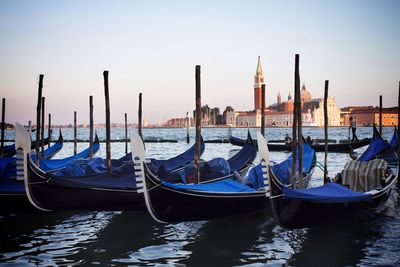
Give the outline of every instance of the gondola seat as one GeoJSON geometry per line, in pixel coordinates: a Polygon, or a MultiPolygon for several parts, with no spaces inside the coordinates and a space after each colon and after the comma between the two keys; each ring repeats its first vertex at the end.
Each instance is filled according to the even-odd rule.
{"type": "Polygon", "coordinates": [[[367,162],[353,160],[347,163],[341,173],[342,181],[343,185],[347,186],[352,190],[358,192],[367,192],[373,189],[380,188],[384,182],[385,178],[387,172],[388,164],[385,160],[379,159],[375,159],[367,162]]]}

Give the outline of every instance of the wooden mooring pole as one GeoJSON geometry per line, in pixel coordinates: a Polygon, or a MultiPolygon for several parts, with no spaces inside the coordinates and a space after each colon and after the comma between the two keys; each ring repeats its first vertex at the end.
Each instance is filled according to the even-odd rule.
{"type": "Polygon", "coordinates": [[[194,177],[194,183],[197,183],[196,184],[200,182],[200,160],[201,142],[200,144],[201,138],[201,66],[196,64],[195,69],[195,89],[196,117],[196,123],[195,144],[195,151],[194,166],[195,164],[194,172],[195,170],[194,177]]]}
{"type": "Polygon", "coordinates": [[[74,155],[78,154],[77,153],[77,111],[74,111],[74,155]]]}
{"type": "Polygon", "coordinates": [[[1,158],[3,156],[4,142],[4,138],[5,124],[5,111],[6,99],[4,98],[2,98],[2,117],[1,124],[2,122],[1,131],[1,148],[0,146],[1,156],[0,154],[1,158]]]}
{"type": "Polygon", "coordinates": [[[89,139],[90,155],[90,159],[92,159],[93,155],[93,147],[94,131],[93,110],[93,96],[89,96],[89,114],[90,118],[89,127],[89,139]]]}
{"type": "Polygon", "coordinates": [[[139,135],[142,139],[143,141],[142,130],[142,93],[139,93],[139,99],[138,116],[138,133],[139,135]]]}
{"type": "Polygon", "coordinates": [[[265,134],[265,84],[262,84],[262,91],[261,108],[261,133],[264,138],[265,134]]]}
{"type": "Polygon", "coordinates": [[[111,146],[110,139],[111,141],[110,124],[110,112],[109,93],[109,86],[108,82],[109,72],[104,70],[103,74],[104,80],[105,98],[105,102],[106,122],[106,157],[108,170],[110,173],[112,169],[111,162],[111,146]]]}
{"type": "Polygon", "coordinates": [[[44,146],[45,138],[44,134],[45,122],[45,97],[42,97],[42,103],[41,120],[41,159],[44,159],[44,146]]]}
{"type": "Polygon", "coordinates": [[[49,140],[48,147],[52,146],[51,145],[50,142],[51,144],[51,113],[49,113],[48,116],[48,136],[49,140]]]}
{"type": "Polygon", "coordinates": [[[129,153],[128,152],[128,130],[127,117],[127,113],[124,113],[125,123],[125,154],[129,153]]]}
{"type": "Polygon", "coordinates": [[[382,107],[383,103],[382,99],[382,95],[380,95],[379,98],[379,132],[382,137],[382,107]]]}
{"type": "MultiPolygon", "coordinates": [[[[397,151],[398,165],[397,167],[399,170],[400,166],[400,82],[399,80],[398,95],[398,107],[397,105],[398,113],[397,130],[397,151]]],[[[398,175],[398,178],[397,185],[400,190],[400,178],[398,175]]]]}
{"type": "Polygon", "coordinates": [[[324,97],[324,131],[325,143],[325,147],[324,152],[325,150],[324,159],[324,183],[325,185],[328,181],[327,172],[327,166],[328,146],[328,122],[327,103],[328,95],[329,81],[327,80],[325,80],[324,97]]]}
{"type": "Polygon", "coordinates": [[[292,135],[292,185],[293,189],[296,189],[296,178],[297,152],[296,148],[297,144],[297,135],[298,117],[297,98],[298,100],[297,93],[297,88],[300,88],[299,67],[299,56],[297,53],[295,56],[295,62],[294,93],[294,105],[293,114],[292,135]]]}
{"type": "Polygon", "coordinates": [[[190,134],[189,130],[190,124],[189,112],[187,112],[186,115],[186,141],[188,145],[190,141],[190,134]]]}
{"type": "Polygon", "coordinates": [[[297,79],[296,87],[297,93],[297,124],[298,124],[297,128],[298,134],[297,133],[298,142],[297,140],[298,146],[298,162],[299,160],[298,168],[298,172],[299,186],[302,190],[303,186],[303,144],[302,123],[302,107],[300,89],[300,85],[299,64],[299,60],[298,58],[296,75],[297,79]]]}
{"type": "Polygon", "coordinates": [[[36,157],[36,165],[39,165],[39,160],[40,136],[40,124],[41,112],[42,96],[43,80],[44,76],[45,75],[41,74],[39,76],[38,94],[37,107],[36,112],[37,110],[36,125],[36,141],[35,145],[36,157]]]}

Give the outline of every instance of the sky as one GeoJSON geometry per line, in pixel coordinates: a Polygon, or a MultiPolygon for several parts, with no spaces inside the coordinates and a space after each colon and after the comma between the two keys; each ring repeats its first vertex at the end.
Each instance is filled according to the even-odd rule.
{"type": "Polygon", "coordinates": [[[383,95],[383,107],[397,106],[400,70],[400,1],[338,0],[300,1],[290,0],[206,1],[156,1],[40,0],[36,1],[0,0],[0,97],[6,98],[6,122],[18,122],[26,124],[28,120],[36,121],[37,90],[39,73],[44,75],[43,95],[46,99],[46,113],[52,113],[52,125],[73,123],[73,112],[77,111],[79,123],[87,123],[89,119],[89,94],[94,96],[94,123],[104,123],[105,117],[103,70],[109,70],[111,122],[123,122],[127,112],[129,124],[137,122],[139,92],[143,94],[143,116],[151,123],[161,123],[172,117],[184,117],[187,111],[195,110],[195,65],[201,65],[202,104],[220,108],[221,112],[229,105],[236,110],[250,110],[254,108],[253,87],[258,55],[261,59],[266,86],[266,105],[274,104],[279,91],[285,100],[289,92],[294,93],[294,54],[300,54],[300,78],[314,98],[323,96],[325,80],[329,80],[329,95],[335,97],[339,107],[354,105],[379,105],[379,95],[383,95]]]}

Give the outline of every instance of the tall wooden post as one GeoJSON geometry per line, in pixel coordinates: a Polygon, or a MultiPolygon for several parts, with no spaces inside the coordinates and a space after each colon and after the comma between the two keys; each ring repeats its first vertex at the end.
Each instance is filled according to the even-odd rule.
{"type": "Polygon", "coordinates": [[[44,143],[45,139],[44,135],[45,121],[45,97],[42,97],[42,103],[41,120],[41,158],[44,159],[44,143]]]}
{"type": "MultiPolygon", "coordinates": [[[[398,107],[397,105],[398,113],[397,130],[397,151],[398,165],[397,167],[399,170],[400,166],[400,82],[399,80],[398,97],[398,107]]],[[[398,175],[398,178],[397,185],[400,190],[400,178],[398,175]]]]}
{"type": "Polygon", "coordinates": [[[380,95],[379,98],[379,132],[382,137],[382,101],[383,103],[382,99],[382,95],[380,95]]]}
{"type": "Polygon", "coordinates": [[[51,113],[49,113],[48,116],[48,136],[49,140],[48,147],[52,146],[51,145],[50,143],[52,138],[51,137],[51,113]]]}
{"type": "Polygon", "coordinates": [[[36,142],[35,146],[36,156],[36,164],[39,165],[39,160],[40,136],[40,122],[41,114],[42,96],[43,80],[44,76],[45,75],[41,74],[39,76],[38,94],[37,107],[36,112],[37,110],[36,127],[36,142]]]}
{"type": "Polygon", "coordinates": [[[0,146],[1,156],[0,154],[1,158],[3,156],[4,142],[4,138],[5,124],[5,111],[6,99],[4,98],[2,98],[2,117],[1,124],[2,122],[1,131],[1,148],[0,146]]]}
{"type": "Polygon", "coordinates": [[[262,84],[262,92],[261,109],[261,132],[262,136],[265,136],[265,84],[262,84]]]}
{"type": "Polygon", "coordinates": [[[195,183],[199,183],[200,181],[200,166],[201,136],[201,66],[196,64],[195,69],[195,86],[196,94],[195,92],[196,114],[196,124],[195,145],[195,154],[194,163],[195,167],[194,169],[195,183]]]}
{"type": "Polygon", "coordinates": [[[329,81],[327,80],[325,81],[324,100],[324,125],[325,145],[324,164],[324,183],[325,185],[328,181],[327,172],[327,165],[328,145],[328,118],[327,105],[328,93],[329,81]]]}
{"type": "Polygon", "coordinates": [[[299,186],[302,190],[303,186],[303,144],[302,123],[302,107],[300,89],[300,83],[299,66],[297,66],[297,70],[296,74],[297,78],[296,88],[297,92],[297,114],[298,112],[297,119],[298,126],[297,128],[298,132],[297,136],[298,140],[298,146],[299,154],[298,156],[299,164],[298,170],[299,168],[299,177],[298,175],[299,182],[299,186]]]}
{"type": "Polygon", "coordinates": [[[127,117],[127,113],[124,113],[125,123],[125,154],[129,153],[128,152],[128,132],[127,117]]]}
{"type": "Polygon", "coordinates": [[[77,111],[74,111],[74,155],[78,154],[77,153],[77,111]]]}
{"type": "Polygon", "coordinates": [[[105,99],[106,120],[106,157],[108,169],[111,173],[112,166],[111,165],[111,147],[110,140],[111,142],[110,123],[110,112],[109,95],[109,91],[108,76],[109,72],[104,70],[103,75],[104,79],[105,99]]]}
{"type": "Polygon", "coordinates": [[[189,130],[190,124],[189,112],[187,112],[186,115],[186,141],[189,145],[190,139],[190,134],[189,130]]]}
{"type": "Polygon", "coordinates": [[[138,132],[139,136],[143,139],[142,132],[142,93],[139,93],[139,99],[138,116],[138,132]]]}
{"type": "Polygon", "coordinates": [[[297,93],[298,92],[297,88],[300,88],[299,67],[299,56],[297,53],[295,56],[295,62],[294,93],[294,104],[293,115],[292,136],[292,186],[295,190],[296,188],[296,180],[297,152],[296,148],[297,144],[297,135],[298,117],[297,98],[298,100],[297,93]]]}
{"type": "Polygon", "coordinates": [[[93,96],[89,96],[89,111],[90,115],[89,130],[89,139],[90,155],[90,159],[92,159],[93,155],[93,146],[94,132],[93,111],[93,96]]]}

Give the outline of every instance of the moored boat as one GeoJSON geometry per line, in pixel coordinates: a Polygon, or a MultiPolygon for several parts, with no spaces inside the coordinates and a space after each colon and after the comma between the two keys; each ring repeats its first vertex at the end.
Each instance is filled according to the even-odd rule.
{"type": "Polygon", "coordinates": [[[342,172],[338,174],[335,180],[318,187],[294,190],[282,184],[276,177],[273,171],[270,172],[270,200],[274,216],[279,225],[286,228],[291,229],[311,227],[335,223],[368,221],[383,213],[391,203],[392,199],[392,192],[395,186],[398,174],[397,157],[388,142],[384,141],[375,129],[376,133],[368,148],[357,160],[353,160],[347,163],[342,172]]]}

